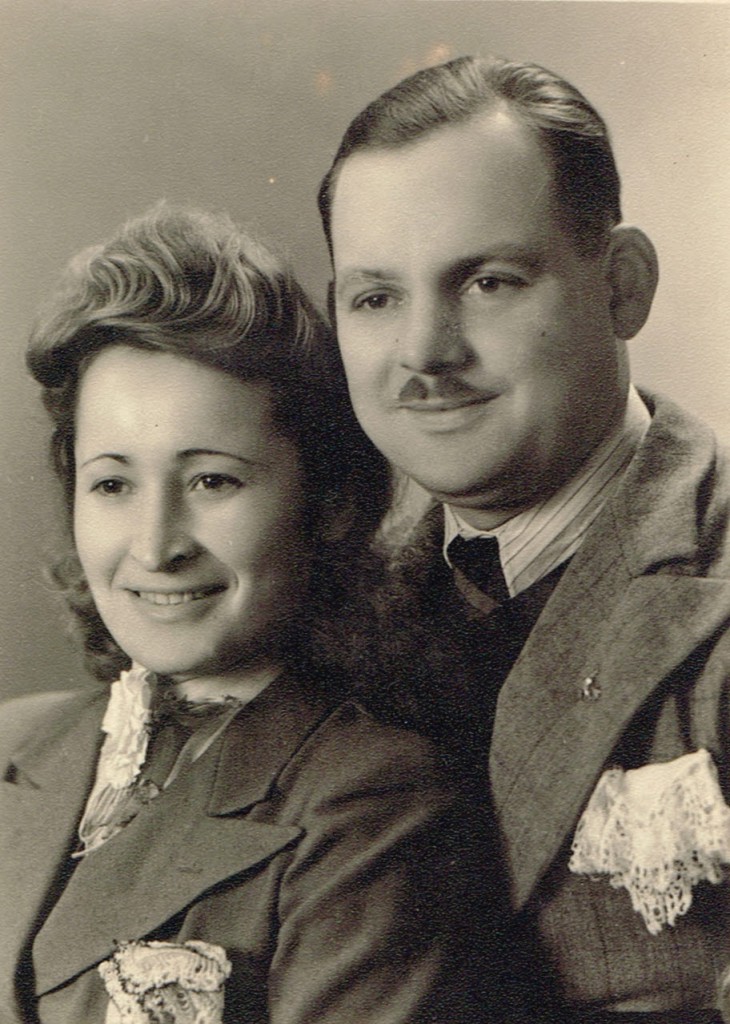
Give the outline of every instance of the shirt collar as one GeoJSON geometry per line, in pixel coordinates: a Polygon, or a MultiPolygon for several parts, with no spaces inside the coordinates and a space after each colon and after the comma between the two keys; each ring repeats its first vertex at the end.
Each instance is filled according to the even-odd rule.
{"type": "Polygon", "coordinates": [[[458,534],[467,539],[482,536],[495,536],[498,541],[502,568],[511,597],[515,596],[542,578],[575,553],[587,531],[602,509],[647,432],[651,417],[636,389],[630,386],[624,420],[595,451],[581,469],[556,492],[539,504],[513,517],[491,531],[481,531],[466,524],[450,506],[444,505],[444,557],[451,566],[447,551],[449,544],[458,534]]]}

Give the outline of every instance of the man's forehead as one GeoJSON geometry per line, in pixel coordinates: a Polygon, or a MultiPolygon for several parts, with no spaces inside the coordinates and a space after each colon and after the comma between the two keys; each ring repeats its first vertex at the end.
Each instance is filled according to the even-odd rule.
{"type": "Polygon", "coordinates": [[[385,272],[390,251],[403,252],[409,245],[453,255],[456,260],[474,257],[483,251],[536,248],[546,228],[553,230],[551,172],[546,156],[529,131],[514,120],[492,115],[490,119],[449,126],[399,148],[360,150],[344,161],[334,192],[332,211],[332,239],[338,274],[356,270],[385,272]]]}
{"type": "Polygon", "coordinates": [[[346,158],[338,169],[333,185],[333,204],[336,204],[343,187],[351,179],[355,179],[357,188],[371,182],[380,182],[386,189],[389,179],[398,180],[401,173],[414,173],[421,180],[437,176],[443,166],[452,173],[449,156],[458,151],[460,160],[479,166],[507,166],[514,160],[542,165],[544,172],[549,174],[551,170],[549,160],[533,132],[506,108],[500,107],[455,123],[438,126],[413,139],[394,145],[375,145],[358,149],[346,158]]]}

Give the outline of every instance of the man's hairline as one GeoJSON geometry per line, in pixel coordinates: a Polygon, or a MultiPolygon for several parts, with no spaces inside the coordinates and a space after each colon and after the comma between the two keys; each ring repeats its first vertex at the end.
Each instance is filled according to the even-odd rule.
{"type": "MultiPolygon", "coordinates": [[[[585,239],[572,223],[568,206],[558,195],[557,164],[539,129],[521,114],[518,105],[504,97],[497,95],[491,100],[485,100],[484,106],[478,110],[472,111],[462,117],[428,127],[412,138],[386,143],[381,142],[365,144],[356,148],[333,164],[326,177],[327,186],[326,221],[323,217],[323,227],[330,255],[333,275],[336,277],[332,228],[335,191],[344,165],[357,155],[371,153],[393,153],[415,146],[443,130],[458,126],[467,126],[485,116],[497,113],[500,107],[510,115],[514,122],[524,127],[539,149],[547,163],[550,175],[551,200],[557,221],[563,226],[566,235],[581,254],[585,239]]],[[[605,250],[614,224],[606,224],[600,244],[590,244],[591,252],[587,255],[600,256],[605,250]]]]}

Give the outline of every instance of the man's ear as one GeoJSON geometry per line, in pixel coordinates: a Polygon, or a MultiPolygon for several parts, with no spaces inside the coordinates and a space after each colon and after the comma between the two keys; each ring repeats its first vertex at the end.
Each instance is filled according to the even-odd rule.
{"type": "Polygon", "coordinates": [[[653,244],[645,234],[637,228],[623,225],[613,228],[606,256],[607,275],[611,293],[611,313],[615,336],[623,341],[635,336],[647,320],[658,282],[658,260],[653,244]]]}

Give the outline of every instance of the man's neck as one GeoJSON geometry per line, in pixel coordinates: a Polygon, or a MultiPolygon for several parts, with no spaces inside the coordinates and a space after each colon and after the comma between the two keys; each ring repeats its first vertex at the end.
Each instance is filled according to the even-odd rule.
{"type": "Polygon", "coordinates": [[[447,545],[458,533],[466,539],[486,533],[496,536],[499,542],[500,557],[510,593],[514,596],[575,553],[588,529],[599,514],[640,444],[650,423],[650,414],[635,389],[631,388],[625,414],[620,424],[581,467],[548,497],[525,509],[507,516],[485,530],[469,522],[460,510],[445,505],[444,554],[448,562],[447,545]]]}
{"type": "Polygon", "coordinates": [[[526,482],[522,493],[515,493],[516,480],[508,480],[506,486],[498,488],[507,492],[501,502],[475,499],[463,502],[444,501],[461,523],[476,531],[487,533],[494,531],[513,518],[529,513],[533,509],[550,502],[553,497],[571,486],[572,481],[584,475],[597,462],[601,461],[605,452],[611,450],[637,417],[636,402],[640,403],[645,414],[645,410],[634,387],[627,388],[626,397],[617,407],[593,442],[581,452],[569,449],[561,454],[561,458],[553,458],[549,474],[534,470],[526,482]]]}

